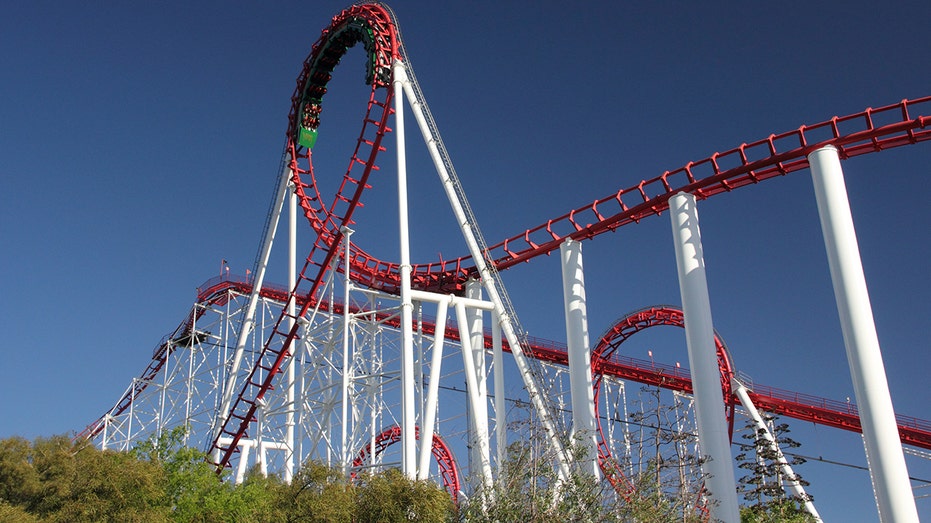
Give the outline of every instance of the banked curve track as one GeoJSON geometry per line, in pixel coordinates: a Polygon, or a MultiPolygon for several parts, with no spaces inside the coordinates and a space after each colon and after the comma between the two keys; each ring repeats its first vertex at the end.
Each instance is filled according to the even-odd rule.
{"type": "MultiPolygon", "coordinates": [[[[834,146],[843,159],[931,140],[931,96],[912,99],[827,120],[759,140],[698,160],[595,200],[490,246],[485,255],[500,271],[557,249],[566,239],[587,240],[667,210],[669,197],[681,192],[692,193],[700,200],[809,168],[807,154],[826,146],[834,146]]],[[[459,291],[464,283],[477,273],[469,255],[445,261],[413,265],[412,286],[426,290],[459,291]]],[[[353,280],[395,294],[400,282],[398,263],[376,259],[353,244],[351,270],[353,280]]]]}
{"type": "MultiPolygon", "coordinates": [[[[303,304],[294,319],[306,316],[343,238],[342,229],[350,224],[374,170],[378,153],[385,150],[381,142],[390,129],[388,125],[394,93],[391,81],[391,65],[406,58],[393,12],[381,3],[353,5],[332,18],[306,59],[292,100],[286,146],[288,161],[299,202],[316,238],[289,298],[303,304]],[[323,102],[332,71],[349,48],[362,43],[367,59],[366,81],[372,88],[360,135],[337,192],[328,205],[314,175],[311,151],[323,111],[323,102]]],[[[585,240],[667,210],[669,197],[682,191],[704,199],[808,167],[807,154],[827,145],[836,147],[842,159],[931,140],[931,97],[923,97],[824,121],[737,147],[651,178],[577,208],[489,247],[484,255],[499,271],[555,250],[565,239],[585,240]]],[[[218,467],[225,467],[255,417],[257,407],[286,361],[299,324],[289,328],[289,315],[283,311],[252,372],[240,390],[212,445],[219,453],[218,467]]],[[[449,292],[461,291],[465,281],[477,273],[470,255],[451,260],[413,265],[412,279],[413,288],[449,292]]],[[[346,269],[355,283],[396,294],[400,286],[399,263],[376,259],[357,246],[351,245],[350,263],[346,269]]]]}

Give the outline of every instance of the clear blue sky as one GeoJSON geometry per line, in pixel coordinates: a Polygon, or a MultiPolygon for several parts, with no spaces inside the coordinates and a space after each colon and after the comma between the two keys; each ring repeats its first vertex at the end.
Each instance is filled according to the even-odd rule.
{"type": "MultiPolygon", "coordinates": [[[[108,408],[146,365],[153,347],[184,318],[200,282],[215,275],[225,258],[235,273],[251,268],[274,183],[295,78],[318,33],[345,4],[320,1],[271,3],[169,2],[82,3],[18,2],[4,6],[0,20],[0,334],[0,437],[52,435],[81,429],[108,408]]],[[[394,1],[408,52],[488,242],[497,241],[636,182],[747,142],[829,118],[931,94],[924,35],[931,8],[927,2],[638,3],[476,2],[446,3],[394,1]]],[[[853,396],[809,174],[805,171],[703,202],[699,207],[715,325],[735,354],[736,366],[759,383],[839,400],[853,396]]],[[[921,144],[846,161],[844,167],[892,395],[898,413],[928,419],[931,296],[928,185],[931,145],[921,144]]],[[[624,313],[652,303],[679,303],[669,219],[665,214],[584,244],[591,330],[597,335],[624,313]]],[[[563,339],[560,276],[555,256],[510,269],[504,276],[525,327],[535,336],[563,339]]],[[[465,252],[423,153],[411,153],[415,260],[449,258],[465,252]]],[[[810,463],[802,468],[823,516],[835,521],[871,521],[876,517],[867,473],[852,468],[810,463]]],[[[794,421],[793,433],[803,444],[802,453],[859,466],[866,465],[858,436],[794,421]]],[[[391,177],[376,181],[356,228],[364,248],[395,260],[397,245],[381,238],[382,212],[391,214],[395,191],[391,177]]],[[[363,95],[361,61],[349,55],[330,92],[358,106],[363,95]]],[[[336,106],[325,115],[320,139],[350,146],[359,122],[341,123],[336,106]]],[[[685,347],[653,349],[658,360],[685,361],[685,347]]],[[[910,458],[911,474],[931,481],[931,465],[910,458]]],[[[931,518],[931,501],[923,499],[918,511],[931,518]]]]}

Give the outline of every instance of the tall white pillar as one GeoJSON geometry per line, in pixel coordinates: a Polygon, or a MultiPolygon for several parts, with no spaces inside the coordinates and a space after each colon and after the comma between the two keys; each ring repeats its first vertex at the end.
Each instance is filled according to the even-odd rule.
{"type": "Polygon", "coordinates": [[[411,295],[411,270],[409,239],[406,158],[404,123],[403,84],[408,80],[403,64],[397,60],[393,67],[393,82],[395,109],[395,125],[397,148],[400,255],[399,272],[400,276],[401,320],[401,333],[402,337],[401,358],[402,414],[401,424],[402,462],[402,473],[409,479],[416,479],[416,422],[415,409],[412,314],[413,306],[411,295]]]}
{"type": "Polygon", "coordinates": [[[692,380],[700,448],[705,460],[702,465],[706,486],[711,498],[711,520],[720,520],[726,523],[738,523],[739,517],[735,479],[719,368],[715,345],[712,319],[695,197],[687,193],[679,193],[670,198],[669,203],[688,351],[692,380]]]}
{"type": "MultiPolygon", "coordinates": [[[[240,329],[237,339],[232,362],[226,373],[226,381],[220,407],[217,411],[215,442],[219,442],[224,425],[229,420],[230,409],[237,387],[243,385],[237,379],[247,342],[252,334],[255,326],[255,315],[258,305],[264,280],[280,218],[289,189],[293,172],[286,166],[280,174],[278,187],[276,191],[275,203],[272,209],[272,216],[264,233],[258,263],[252,278],[252,290],[247,308],[242,320],[240,329]]],[[[221,450],[217,444],[213,452],[213,459],[216,464],[220,459],[221,450]]]]}
{"type": "MultiPolygon", "coordinates": [[[[286,442],[285,470],[283,478],[286,483],[290,483],[293,477],[295,469],[295,416],[297,408],[296,399],[296,368],[297,360],[294,342],[290,351],[291,356],[287,365],[286,385],[287,389],[286,442]]],[[[288,288],[293,290],[296,285],[297,275],[296,271],[297,241],[297,198],[294,185],[290,183],[289,187],[288,244],[288,288]]],[[[287,311],[289,320],[287,329],[292,330],[296,321],[296,304],[294,300],[288,300],[287,311]]]]}
{"type": "Polygon", "coordinates": [[[432,454],[433,437],[435,430],[435,423],[437,411],[439,385],[445,340],[445,332],[449,299],[438,300],[437,307],[434,341],[431,358],[428,391],[424,409],[421,416],[422,424],[419,449],[417,478],[424,481],[428,478],[430,470],[430,458],[432,454]]]}
{"type": "Polygon", "coordinates": [[[564,300],[573,425],[572,429],[573,443],[581,445],[582,454],[577,461],[577,465],[583,473],[599,478],[599,471],[596,434],[597,426],[594,399],[591,361],[581,243],[568,238],[560,247],[564,300]]]}
{"type": "Polygon", "coordinates": [[[475,483],[475,487],[480,491],[486,489],[492,485],[492,474],[490,464],[490,452],[488,424],[487,400],[482,400],[482,392],[476,370],[477,365],[475,359],[476,349],[473,345],[473,338],[465,327],[469,324],[467,307],[464,301],[458,299],[455,304],[462,349],[464,372],[468,391],[471,434],[469,440],[472,447],[470,467],[470,472],[475,483]]]}
{"type": "Polygon", "coordinates": [[[349,269],[351,252],[351,236],[354,231],[346,225],[341,228],[343,235],[344,262],[343,285],[343,305],[342,353],[341,388],[341,413],[340,424],[341,428],[340,451],[340,458],[341,468],[344,478],[349,478],[349,470],[352,459],[352,451],[349,447],[349,427],[352,422],[350,411],[350,383],[353,378],[352,362],[353,358],[352,349],[350,341],[350,332],[352,321],[350,311],[350,298],[351,282],[349,269]]]}
{"type": "MultiPolygon", "coordinates": [[[[238,485],[243,483],[247,471],[250,451],[251,451],[254,445],[254,440],[243,438],[239,441],[240,451],[240,458],[235,478],[235,483],[238,485]]],[[[231,440],[227,445],[231,444],[231,440]]]]}
{"type": "Polygon", "coordinates": [[[495,424],[496,434],[496,461],[499,473],[504,465],[507,445],[507,428],[504,377],[504,367],[501,326],[497,314],[493,313],[492,330],[493,355],[495,424]]]}
{"type": "Polygon", "coordinates": [[[877,335],[841,166],[837,151],[832,145],[813,151],[808,156],[845,346],[860,417],[868,461],[876,497],[880,520],[885,523],[918,522],[918,516],[899,436],[877,335]]]}
{"type": "MultiPolygon", "coordinates": [[[[469,345],[463,344],[463,351],[470,349],[476,382],[476,390],[477,402],[472,411],[473,420],[480,418],[484,419],[487,428],[488,411],[487,406],[487,372],[484,347],[483,316],[483,311],[477,308],[467,307],[465,311],[467,325],[460,327],[460,336],[468,335],[471,341],[469,345]]],[[[488,441],[476,441],[478,437],[487,437],[487,433],[479,436],[480,432],[474,424],[470,433],[470,463],[476,465],[482,463],[486,457],[482,454],[488,445],[488,441]]],[[[482,285],[480,281],[473,279],[466,282],[464,297],[481,301],[482,295],[482,285]]]]}
{"type": "Polygon", "coordinates": [[[480,240],[477,223],[468,208],[468,204],[431,115],[419,89],[414,82],[405,79],[403,83],[414,117],[418,124],[453,211],[483,284],[489,300],[493,304],[498,323],[510,347],[518,372],[526,388],[531,403],[538,414],[547,439],[555,453],[558,467],[558,479],[560,483],[567,480],[571,472],[563,443],[555,421],[525,354],[516,327],[516,316],[500,277],[492,264],[488,263],[484,256],[484,242],[480,240]]]}

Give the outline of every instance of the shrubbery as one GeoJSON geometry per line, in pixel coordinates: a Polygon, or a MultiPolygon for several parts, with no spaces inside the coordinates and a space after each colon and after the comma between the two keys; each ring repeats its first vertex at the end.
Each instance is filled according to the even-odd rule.
{"type": "MultiPolygon", "coordinates": [[[[175,430],[154,441],[143,442],[131,453],[99,450],[85,442],[73,442],[66,437],[39,438],[32,442],[16,437],[0,440],[0,523],[93,522],[127,522],[150,523],[175,522],[257,523],[272,522],[488,522],[562,521],[659,523],[668,521],[695,522],[703,520],[693,492],[664,489],[656,462],[648,461],[648,466],[629,480],[640,487],[618,497],[606,481],[575,473],[564,482],[558,481],[549,458],[535,451],[527,441],[512,444],[495,486],[475,492],[458,507],[451,502],[448,493],[432,482],[409,480],[393,468],[348,482],[339,470],[311,462],[300,468],[289,485],[275,476],[266,477],[253,470],[239,486],[217,475],[203,453],[182,445],[183,432],[175,430]]],[[[798,501],[781,492],[781,481],[770,478],[780,475],[744,453],[739,459],[752,473],[741,480],[741,490],[749,504],[741,509],[741,520],[748,523],[813,521],[798,501]]],[[[766,457],[760,438],[751,436],[751,449],[766,457]]]]}
{"type": "Polygon", "coordinates": [[[362,478],[350,485],[337,471],[315,463],[309,463],[298,472],[290,484],[252,472],[240,486],[221,479],[199,451],[180,445],[182,433],[174,431],[155,441],[144,442],[132,453],[99,450],[84,442],[71,442],[68,437],[39,438],[32,442],[17,437],[0,440],[0,523],[86,522],[189,523],[260,523],[309,521],[322,522],[433,522],[454,519],[453,507],[448,494],[433,483],[412,481],[393,470],[362,478]]]}

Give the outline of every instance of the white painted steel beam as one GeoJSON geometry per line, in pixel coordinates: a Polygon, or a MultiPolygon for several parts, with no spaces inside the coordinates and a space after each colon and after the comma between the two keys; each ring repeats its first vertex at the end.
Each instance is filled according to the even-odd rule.
{"type": "Polygon", "coordinates": [[[711,518],[728,523],[740,522],[729,437],[714,335],[695,196],[687,193],[679,193],[670,198],[669,203],[689,359],[693,386],[700,447],[705,459],[701,467],[706,476],[706,486],[711,498],[711,518]]]}
{"type": "Polygon", "coordinates": [[[410,479],[416,478],[416,436],[415,397],[412,312],[413,308],[411,296],[411,271],[408,217],[408,206],[403,91],[407,76],[403,63],[396,61],[393,68],[393,82],[395,109],[395,131],[397,143],[398,191],[400,258],[399,267],[401,307],[401,333],[402,339],[401,352],[402,414],[401,424],[402,460],[402,473],[410,479]]]}
{"type": "MultiPolygon", "coordinates": [[[[473,440],[470,449],[470,463],[475,464],[481,463],[483,467],[488,459],[488,429],[487,374],[485,362],[483,323],[483,313],[482,309],[465,308],[466,325],[460,325],[460,335],[469,337],[471,342],[467,345],[463,344],[463,350],[469,350],[471,354],[476,390],[476,404],[474,408],[470,409],[472,430],[469,438],[473,440]],[[483,418],[482,424],[485,434],[479,435],[478,424],[475,420],[479,417],[483,418]],[[478,442],[473,439],[480,437],[484,438],[478,442]]],[[[466,283],[465,296],[476,301],[481,299],[482,287],[480,282],[476,280],[470,280],[466,283]]]]}
{"type": "Polygon", "coordinates": [[[792,496],[803,500],[804,509],[819,523],[823,522],[820,516],[802,484],[798,481],[797,476],[785,457],[771,432],[750,398],[746,388],[737,378],[731,378],[732,389],[744,408],[748,413],[756,428],[755,430],[760,433],[776,456],[776,462],[780,467],[787,478],[786,488],[792,496]]]}
{"type": "Polygon", "coordinates": [[[574,443],[581,445],[584,452],[577,461],[577,465],[583,473],[598,478],[600,474],[596,437],[597,425],[594,400],[590,342],[588,329],[586,300],[581,243],[568,238],[560,247],[565,315],[573,426],[572,431],[574,443]]]}
{"type": "Polygon", "coordinates": [[[426,403],[422,417],[422,426],[420,438],[420,444],[418,470],[417,476],[419,480],[426,480],[429,475],[429,466],[432,449],[432,439],[435,429],[435,423],[437,412],[438,396],[442,362],[445,340],[445,331],[447,319],[448,306],[450,299],[438,301],[435,325],[435,332],[431,358],[428,388],[426,403]]]}
{"type": "Polygon", "coordinates": [[[468,320],[468,315],[465,305],[460,302],[456,304],[457,320],[462,348],[462,353],[470,407],[470,426],[472,427],[470,441],[473,447],[471,454],[474,460],[471,465],[470,473],[476,481],[476,486],[481,492],[492,485],[492,476],[490,464],[490,455],[488,422],[487,401],[483,402],[482,394],[476,370],[475,351],[472,338],[467,330],[468,320]]]}
{"type": "MultiPolygon", "coordinates": [[[[286,383],[287,393],[286,434],[286,445],[287,445],[283,478],[286,483],[290,483],[294,475],[296,463],[295,452],[295,416],[297,407],[296,400],[296,358],[291,357],[288,362],[286,383]]],[[[288,287],[293,290],[296,286],[297,276],[296,262],[297,258],[297,211],[298,203],[294,184],[289,185],[289,207],[288,262],[288,287]]],[[[293,328],[296,321],[296,305],[294,300],[289,300],[287,307],[289,319],[288,327],[290,332],[293,328]]],[[[292,356],[294,352],[292,348],[292,356]]]]}
{"type": "MultiPolygon", "coordinates": [[[[402,84],[438,175],[442,183],[457,222],[478,271],[489,301],[493,303],[495,312],[499,319],[502,330],[509,344],[514,359],[533,406],[538,415],[546,433],[548,441],[556,456],[560,481],[565,481],[570,475],[568,458],[553,416],[546,404],[539,386],[534,377],[528,360],[522,349],[511,315],[505,303],[504,288],[499,290],[500,278],[486,260],[473,226],[477,229],[477,225],[468,217],[463,203],[457,190],[458,182],[447,167],[440,150],[442,143],[438,133],[431,128],[427,121],[428,108],[418,94],[412,81],[405,79],[402,84]]],[[[404,70],[405,64],[396,61],[395,68],[395,78],[397,87],[398,70],[404,70]]]]}
{"type": "MultiPolygon", "coordinates": [[[[255,314],[258,304],[281,212],[288,193],[288,189],[292,176],[292,170],[286,166],[281,169],[280,176],[275,198],[264,234],[258,260],[252,282],[253,286],[248,306],[242,321],[231,365],[227,377],[226,385],[222,399],[220,408],[217,412],[217,420],[215,437],[219,439],[219,434],[226,419],[230,413],[230,408],[237,384],[235,379],[238,374],[247,341],[253,330],[255,323],[255,314]]],[[[219,449],[215,449],[214,456],[214,462],[219,461],[219,449]]]]}
{"type": "Polygon", "coordinates": [[[500,322],[496,314],[493,314],[492,330],[494,387],[494,398],[495,418],[497,471],[500,471],[504,464],[507,445],[507,435],[506,400],[504,380],[504,367],[503,352],[500,322]]]}
{"type": "Polygon", "coordinates": [[[348,478],[353,449],[349,449],[348,442],[350,396],[351,364],[352,358],[350,342],[350,328],[351,316],[349,311],[351,282],[349,269],[351,248],[351,236],[354,231],[348,227],[343,226],[341,230],[343,234],[344,264],[344,277],[342,345],[341,392],[341,424],[340,457],[343,476],[348,478]]]}
{"type": "Polygon", "coordinates": [[[884,523],[919,522],[918,515],[899,436],[861,260],[842,170],[836,148],[829,146],[813,151],[808,156],[835,296],[860,418],[868,462],[873,482],[880,519],[884,523]]]}

